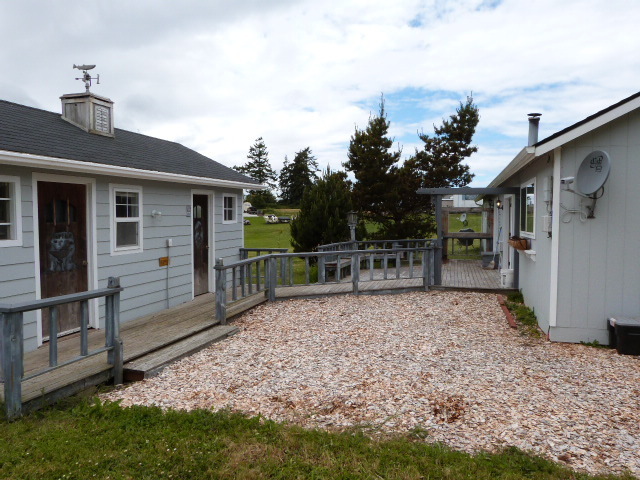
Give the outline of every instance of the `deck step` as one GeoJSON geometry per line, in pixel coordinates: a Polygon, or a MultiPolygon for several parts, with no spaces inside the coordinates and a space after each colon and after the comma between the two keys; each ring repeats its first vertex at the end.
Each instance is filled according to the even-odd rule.
{"type": "Polygon", "coordinates": [[[124,377],[125,381],[139,381],[154,375],[167,365],[199,351],[214,343],[222,340],[238,332],[239,328],[232,325],[218,325],[143,356],[132,361],[124,364],[124,377]]]}

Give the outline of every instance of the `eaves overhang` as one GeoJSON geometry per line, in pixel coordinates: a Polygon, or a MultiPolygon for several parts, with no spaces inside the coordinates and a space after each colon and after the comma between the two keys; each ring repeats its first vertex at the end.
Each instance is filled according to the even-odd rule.
{"type": "Polygon", "coordinates": [[[43,156],[0,150],[0,162],[6,165],[11,165],[69,172],[83,173],[91,175],[110,175],[128,178],[168,182],[240,189],[261,190],[267,189],[266,185],[187,175],[147,170],[96,163],[43,156]]]}

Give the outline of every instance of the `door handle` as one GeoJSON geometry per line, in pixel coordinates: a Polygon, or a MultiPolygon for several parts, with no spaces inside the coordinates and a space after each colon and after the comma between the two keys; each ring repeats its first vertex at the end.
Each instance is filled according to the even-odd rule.
{"type": "Polygon", "coordinates": [[[82,263],[83,266],[87,266],[88,264],[87,260],[83,260],[82,263]]]}

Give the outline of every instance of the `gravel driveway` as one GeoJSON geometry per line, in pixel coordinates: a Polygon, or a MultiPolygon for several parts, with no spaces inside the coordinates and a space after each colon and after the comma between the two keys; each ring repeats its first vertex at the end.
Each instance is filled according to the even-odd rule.
{"type": "Polygon", "coordinates": [[[627,469],[640,476],[640,357],[618,356],[615,351],[568,344],[555,344],[522,336],[508,326],[494,294],[448,292],[423,292],[389,296],[347,296],[308,300],[294,300],[264,304],[248,312],[234,322],[242,328],[239,334],[166,368],[159,376],[109,392],[101,398],[122,401],[122,405],[143,404],[180,409],[227,408],[308,427],[331,428],[358,425],[375,431],[392,432],[418,428],[427,434],[427,441],[439,441],[467,451],[513,445],[590,472],[619,472],[627,469]]]}

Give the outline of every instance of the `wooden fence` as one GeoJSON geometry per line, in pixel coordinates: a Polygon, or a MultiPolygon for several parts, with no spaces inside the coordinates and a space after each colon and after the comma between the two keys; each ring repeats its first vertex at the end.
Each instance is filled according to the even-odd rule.
{"type": "MultiPolygon", "coordinates": [[[[363,282],[383,281],[387,290],[390,281],[396,281],[398,288],[402,288],[402,283],[407,284],[406,280],[421,279],[420,287],[426,290],[435,283],[434,271],[436,242],[429,240],[349,242],[321,246],[318,252],[302,253],[272,253],[242,260],[226,265],[219,258],[215,264],[216,280],[216,316],[221,323],[225,323],[229,313],[228,309],[250,297],[255,300],[245,303],[246,309],[262,301],[275,301],[280,290],[286,296],[286,287],[337,285],[351,284],[350,293],[359,294],[363,282]],[[356,244],[362,249],[339,249],[356,244]]],[[[313,287],[306,290],[310,295],[314,294],[313,287]]],[[[239,308],[234,308],[233,314],[239,313],[239,308]]],[[[366,288],[370,292],[376,288],[366,288]]]]}
{"type": "Polygon", "coordinates": [[[122,383],[123,367],[123,349],[119,331],[119,315],[121,286],[118,278],[110,277],[107,288],[55,297],[12,304],[0,304],[0,326],[2,330],[2,344],[0,350],[1,379],[4,384],[4,399],[7,419],[13,420],[22,414],[22,382],[29,379],[98,354],[107,352],[108,363],[113,366],[113,377],[116,384],[122,383]],[[49,308],[50,324],[48,347],[49,351],[49,366],[24,377],[24,349],[23,316],[24,312],[39,310],[49,308]],[[80,301],[81,320],[80,331],[80,355],[62,363],[58,363],[58,306],[80,301]],[[88,350],[89,300],[105,297],[105,346],[92,351],[88,350]]]}

